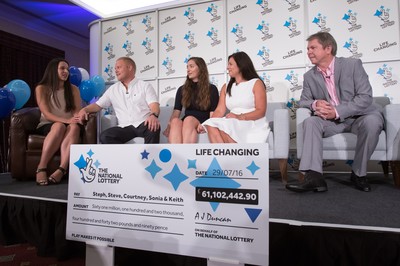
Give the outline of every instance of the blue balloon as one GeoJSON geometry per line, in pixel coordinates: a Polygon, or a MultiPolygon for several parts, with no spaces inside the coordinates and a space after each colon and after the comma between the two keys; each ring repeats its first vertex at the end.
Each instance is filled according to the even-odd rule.
{"type": "Polygon", "coordinates": [[[105,82],[102,76],[96,75],[91,78],[91,79],[94,85],[95,93],[94,91],[94,96],[97,97],[101,96],[104,92],[106,87],[105,84],[105,82]]]}
{"type": "Polygon", "coordinates": [[[7,85],[7,90],[8,90],[14,94],[16,102],[15,105],[15,109],[18,109],[22,108],[29,99],[31,95],[31,91],[29,86],[25,81],[18,79],[10,81],[7,85]]]}
{"type": "Polygon", "coordinates": [[[88,102],[95,97],[95,88],[94,84],[92,80],[86,80],[82,81],[79,87],[81,97],[84,101],[88,102]]]}
{"type": "Polygon", "coordinates": [[[71,83],[78,87],[80,86],[82,80],[82,76],[81,72],[78,67],[72,66],[69,69],[69,73],[70,81],[71,83]]]}
{"type": "Polygon", "coordinates": [[[13,93],[6,89],[0,88],[0,119],[2,119],[10,115],[11,111],[15,108],[16,100],[15,96],[13,93]]]}

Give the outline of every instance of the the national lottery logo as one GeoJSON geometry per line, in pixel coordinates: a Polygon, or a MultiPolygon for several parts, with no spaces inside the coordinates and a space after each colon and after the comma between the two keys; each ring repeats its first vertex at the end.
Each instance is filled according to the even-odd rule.
{"type": "Polygon", "coordinates": [[[166,68],[167,71],[165,73],[167,76],[172,74],[176,72],[175,71],[173,68],[172,64],[172,60],[168,57],[163,61],[162,65],[166,68]]]}
{"type": "Polygon", "coordinates": [[[286,0],[286,1],[289,5],[288,11],[291,12],[295,10],[300,8],[300,5],[296,3],[298,1],[296,0],[286,0]]]}
{"type": "Polygon", "coordinates": [[[374,15],[374,16],[379,18],[379,19],[384,23],[380,25],[382,29],[386,28],[390,26],[393,26],[395,22],[393,21],[394,20],[390,21],[390,9],[388,8],[383,7],[385,6],[380,6],[379,9],[377,9],[374,15]]]}
{"type": "Polygon", "coordinates": [[[207,32],[207,36],[211,39],[212,43],[211,41],[211,46],[213,47],[217,45],[221,44],[221,40],[218,39],[218,30],[217,30],[213,27],[207,32]]]}
{"type": "Polygon", "coordinates": [[[258,51],[257,55],[262,58],[263,62],[263,64],[262,62],[263,67],[274,64],[273,63],[273,60],[270,60],[270,50],[264,46],[258,51]]]}
{"type": "Polygon", "coordinates": [[[285,80],[289,82],[291,85],[290,91],[293,92],[298,90],[302,90],[302,86],[298,84],[298,77],[299,75],[292,70],[286,75],[285,80]]]}
{"type": "Polygon", "coordinates": [[[353,31],[361,29],[362,27],[361,25],[357,24],[357,13],[352,11],[353,10],[348,10],[348,12],[344,14],[343,18],[342,19],[348,22],[350,26],[350,28],[348,28],[349,32],[353,32],[353,31]]]}
{"type": "Polygon", "coordinates": [[[189,31],[185,34],[184,39],[189,43],[188,48],[188,49],[192,49],[196,47],[197,47],[197,43],[195,41],[195,37],[194,39],[195,34],[193,32],[189,31]]]}
{"type": "MultiPolygon", "coordinates": [[[[288,163],[293,170],[298,171],[299,167],[300,161],[297,157],[296,153],[291,153],[290,155],[289,153],[288,163]]],[[[292,136],[289,137],[292,139],[292,136]]]]}
{"type": "Polygon", "coordinates": [[[105,48],[104,51],[108,54],[107,59],[110,60],[115,57],[113,46],[112,44],[108,43],[105,48]]]}
{"type": "Polygon", "coordinates": [[[167,48],[166,47],[166,52],[169,52],[175,49],[175,47],[172,43],[172,36],[171,36],[168,34],[166,34],[162,41],[166,46],[167,48]]]}
{"type": "Polygon", "coordinates": [[[296,112],[299,107],[300,107],[298,103],[298,101],[297,101],[293,98],[291,98],[290,101],[288,101],[286,105],[290,112],[290,116],[292,120],[295,120],[296,118],[296,112]]]}
{"type": "Polygon", "coordinates": [[[266,91],[269,92],[271,92],[275,90],[274,87],[271,86],[271,78],[269,74],[268,76],[266,72],[265,72],[264,71],[260,77],[261,79],[264,83],[266,87],[266,91]]]}
{"type": "Polygon", "coordinates": [[[349,38],[349,40],[345,42],[346,43],[342,46],[345,48],[352,54],[351,58],[360,58],[362,57],[362,53],[358,53],[358,41],[354,40],[353,38],[349,38]]]}
{"type": "Polygon", "coordinates": [[[145,54],[147,55],[153,53],[154,51],[155,50],[151,48],[151,38],[150,40],[147,36],[145,39],[145,40],[142,41],[142,46],[144,46],[146,50],[145,54]]]}
{"type": "Polygon", "coordinates": [[[115,79],[115,76],[113,75],[114,71],[112,66],[109,63],[108,65],[105,69],[104,72],[106,73],[107,77],[107,81],[111,81],[115,79]]]}
{"type": "Polygon", "coordinates": [[[123,180],[122,174],[107,167],[103,167],[101,161],[97,160],[94,152],[90,149],[86,154],[81,154],[78,159],[74,164],[79,170],[81,179],[83,183],[90,183],[95,182],[101,184],[105,184],[109,185],[118,184],[123,180]]]}
{"type": "Polygon", "coordinates": [[[236,42],[238,44],[242,42],[246,41],[247,38],[245,36],[244,38],[243,27],[238,24],[237,24],[232,28],[231,33],[232,33],[237,37],[236,42]]]}
{"type": "Polygon", "coordinates": [[[126,56],[129,56],[127,57],[134,55],[134,52],[132,50],[132,43],[130,41],[126,40],[122,47],[122,48],[126,50],[127,54],[126,52],[126,56]]]}
{"type": "Polygon", "coordinates": [[[211,21],[212,22],[214,22],[221,19],[221,17],[222,16],[218,15],[218,6],[213,3],[209,6],[208,7],[206,11],[208,13],[212,16],[211,21]]]}
{"type": "Polygon", "coordinates": [[[153,28],[151,21],[152,20],[151,16],[147,15],[142,19],[142,24],[144,24],[146,28],[145,31],[147,33],[153,30],[154,30],[154,26],[153,28]]]}
{"type": "Polygon", "coordinates": [[[385,81],[383,84],[383,85],[385,88],[391,86],[397,85],[397,80],[393,80],[392,77],[393,76],[392,71],[392,67],[390,67],[386,64],[383,64],[382,67],[379,68],[377,72],[377,74],[381,76],[385,81]]]}
{"type": "Polygon", "coordinates": [[[132,21],[130,19],[126,19],[123,23],[123,26],[126,30],[126,35],[129,35],[134,33],[134,29],[132,27],[132,21]]]}
{"type": "Polygon", "coordinates": [[[314,17],[312,23],[316,24],[320,29],[320,31],[325,32],[329,32],[330,30],[330,28],[327,28],[326,25],[326,19],[327,17],[322,15],[321,13],[318,13],[316,17],[314,17]]]}
{"type": "Polygon", "coordinates": [[[213,77],[210,78],[210,84],[212,84],[218,88],[219,88],[219,82],[217,78],[213,76],[213,77]]]}
{"type": "Polygon", "coordinates": [[[395,98],[389,94],[388,93],[384,93],[383,96],[389,98],[389,101],[392,102],[396,99],[395,98]]]}
{"type": "Polygon", "coordinates": [[[261,14],[264,15],[268,13],[272,12],[272,10],[273,9],[269,8],[268,9],[269,1],[265,0],[257,0],[256,4],[260,6],[262,9],[262,10],[261,14]]]}
{"type": "Polygon", "coordinates": [[[191,56],[189,53],[187,57],[185,57],[184,62],[186,64],[187,64],[191,57],[191,56]]]}
{"type": "Polygon", "coordinates": [[[260,31],[262,34],[262,38],[260,38],[264,41],[268,39],[271,39],[273,36],[274,35],[269,33],[270,28],[269,27],[269,23],[266,23],[264,20],[258,25],[257,30],[260,31]]]}
{"type": "Polygon", "coordinates": [[[195,10],[190,7],[189,6],[185,12],[184,11],[184,16],[189,20],[188,25],[190,26],[196,23],[197,23],[197,19],[195,19],[195,15],[194,14],[195,10]]]}
{"type": "Polygon", "coordinates": [[[291,17],[289,17],[288,20],[286,20],[283,26],[289,29],[290,32],[289,37],[292,38],[300,35],[301,33],[301,31],[298,31],[297,28],[297,20],[296,20],[291,17]]]}

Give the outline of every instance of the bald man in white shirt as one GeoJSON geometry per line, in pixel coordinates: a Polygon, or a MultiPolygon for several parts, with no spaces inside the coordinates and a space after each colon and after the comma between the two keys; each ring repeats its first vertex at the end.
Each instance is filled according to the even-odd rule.
{"type": "Polygon", "coordinates": [[[100,142],[104,144],[122,144],[136,137],[143,137],[146,143],[159,143],[160,133],[160,124],[158,117],[160,109],[157,95],[153,87],[149,83],[139,80],[135,77],[136,67],[135,61],[128,57],[122,57],[116,60],[115,69],[118,82],[112,85],[97,101],[81,109],[79,113],[80,118],[84,119],[88,113],[92,113],[97,112],[104,108],[113,107],[118,121],[118,125],[104,130],[100,135],[100,142]]]}

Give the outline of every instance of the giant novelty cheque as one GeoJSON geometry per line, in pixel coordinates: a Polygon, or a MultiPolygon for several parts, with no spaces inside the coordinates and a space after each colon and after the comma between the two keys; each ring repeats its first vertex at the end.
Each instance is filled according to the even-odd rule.
{"type": "Polygon", "coordinates": [[[146,250],[208,258],[223,259],[258,265],[268,265],[269,225],[269,181],[268,144],[213,144],[209,145],[193,144],[167,145],[125,144],[123,145],[72,145],[71,151],[68,199],[67,228],[67,239],[95,244],[146,250]]]}

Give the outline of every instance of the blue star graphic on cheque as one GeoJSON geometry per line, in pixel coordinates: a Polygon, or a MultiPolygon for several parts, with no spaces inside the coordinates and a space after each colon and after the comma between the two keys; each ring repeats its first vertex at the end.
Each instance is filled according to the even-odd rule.
{"type": "Polygon", "coordinates": [[[176,191],[181,183],[189,178],[189,177],[183,174],[180,170],[177,164],[175,164],[171,172],[165,175],[164,174],[164,178],[168,180],[173,186],[174,190],[176,191]]]}
{"type": "MultiPolygon", "coordinates": [[[[167,174],[163,176],[166,179],[171,183],[175,191],[178,189],[180,184],[189,178],[189,177],[184,174],[180,171],[179,167],[176,163],[172,170],[167,174]]],[[[149,172],[154,180],[156,176],[160,171],[164,170],[162,168],[158,166],[154,159],[153,159],[151,163],[148,167],[145,168],[146,171],[149,172]]],[[[164,163],[168,163],[171,159],[172,158],[172,154],[170,150],[168,149],[164,149],[159,152],[159,157],[160,161],[164,163]]],[[[142,156],[142,159],[144,159],[144,156],[142,156]]],[[[149,153],[146,154],[149,155],[149,153]]],[[[142,154],[143,155],[144,151],[142,154]]],[[[147,160],[147,155],[146,158],[147,160]]]]}
{"type": "Polygon", "coordinates": [[[158,166],[154,160],[155,159],[153,159],[150,165],[144,169],[147,171],[151,174],[152,178],[154,179],[158,172],[160,172],[162,169],[158,166]]]}

